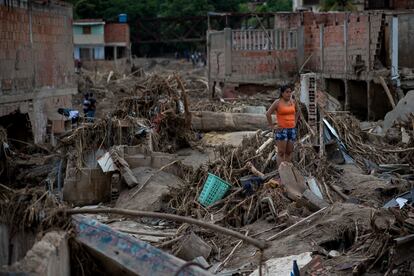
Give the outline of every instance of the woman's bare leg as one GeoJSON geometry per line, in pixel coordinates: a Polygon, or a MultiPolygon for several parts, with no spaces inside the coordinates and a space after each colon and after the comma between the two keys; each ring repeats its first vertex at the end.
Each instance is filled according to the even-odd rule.
{"type": "Polygon", "coordinates": [[[285,155],[285,160],[283,161],[291,162],[292,158],[292,154],[294,149],[294,145],[293,141],[287,141],[285,155]]]}
{"type": "Polygon", "coordinates": [[[287,141],[283,141],[279,140],[276,144],[277,144],[278,153],[277,164],[277,169],[278,169],[280,165],[284,160],[285,162],[285,158],[287,143],[287,141]]]}

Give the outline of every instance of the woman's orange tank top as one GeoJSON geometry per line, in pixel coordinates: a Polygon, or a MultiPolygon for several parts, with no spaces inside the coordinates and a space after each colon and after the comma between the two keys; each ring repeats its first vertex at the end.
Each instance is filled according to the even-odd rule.
{"type": "Polygon", "coordinates": [[[276,113],[278,127],[283,128],[295,128],[295,115],[296,109],[294,104],[286,105],[280,102],[276,111],[276,113]]]}

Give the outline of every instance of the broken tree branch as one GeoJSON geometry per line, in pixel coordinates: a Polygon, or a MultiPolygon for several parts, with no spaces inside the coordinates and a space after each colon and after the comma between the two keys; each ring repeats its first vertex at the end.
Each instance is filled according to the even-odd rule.
{"type": "Polygon", "coordinates": [[[264,174],[258,170],[254,166],[251,162],[247,162],[246,165],[249,170],[255,175],[259,177],[262,177],[263,179],[264,175],[264,174]]]}
{"type": "Polygon", "coordinates": [[[325,207],[316,212],[303,219],[289,227],[278,233],[266,239],[266,241],[271,241],[279,237],[283,234],[298,226],[299,225],[303,224],[303,222],[307,221],[311,218],[324,211],[327,207],[325,207]]]}
{"type": "Polygon", "coordinates": [[[79,209],[62,209],[58,211],[71,215],[74,214],[92,214],[107,213],[130,216],[147,217],[163,219],[192,224],[195,225],[213,230],[214,231],[240,239],[245,241],[253,245],[262,250],[268,247],[266,241],[251,238],[240,233],[220,226],[202,221],[187,217],[170,214],[145,211],[136,211],[124,209],[114,208],[103,208],[99,209],[87,208],[83,208],[79,209]]]}
{"type": "Polygon", "coordinates": [[[396,105],[395,102],[387,85],[383,77],[381,76],[377,77],[379,78],[380,82],[384,89],[391,104],[393,109],[397,106],[396,105]]]}
{"type": "Polygon", "coordinates": [[[414,147],[412,147],[410,148],[393,149],[389,149],[381,148],[379,149],[383,151],[383,152],[394,153],[399,153],[409,151],[413,151],[414,149],[414,147]]]}
{"type": "Polygon", "coordinates": [[[342,192],[339,188],[334,185],[332,185],[328,184],[330,188],[334,190],[338,195],[345,200],[347,200],[350,198],[342,192]]]}
{"type": "MultiPolygon", "coordinates": [[[[240,240],[234,247],[232,250],[222,263],[217,267],[216,272],[221,270],[228,262],[235,252],[238,247],[242,244],[243,240],[240,240]]],[[[245,236],[247,236],[249,232],[249,230],[247,230],[245,236]]]]}
{"type": "Polygon", "coordinates": [[[114,228],[114,230],[115,230],[126,233],[140,235],[148,236],[161,237],[175,237],[175,234],[171,233],[154,233],[142,231],[137,231],[128,229],[120,228],[114,228]]]}
{"type": "Polygon", "coordinates": [[[176,161],[170,162],[171,163],[165,165],[150,175],[146,181],[145,181],[141,187],[140,187],[133,193],[132,198],[136,196],[147,184],[152,178],[152,177],[166,168],[178,162],[178,160],[174,160],[176,161]]]}

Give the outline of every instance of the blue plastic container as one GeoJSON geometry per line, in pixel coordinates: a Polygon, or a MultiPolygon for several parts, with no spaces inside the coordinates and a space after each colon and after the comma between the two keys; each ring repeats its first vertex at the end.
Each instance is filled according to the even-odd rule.
{"type": "Polygon", "coordinates": [[[118,17],[119,23],[127,23],[127,14],[119,14],[118,17]]]}
{"type": "Polygon", "coordinates": [[[230,188],[232,186],[222,179],[214,175],[215,174],[208,173],[208,176],[204,184],[203,189],[199,196],[198,200],[202,205],[206,207],[210,205],[223,198],[223,197],[230,188]]]}

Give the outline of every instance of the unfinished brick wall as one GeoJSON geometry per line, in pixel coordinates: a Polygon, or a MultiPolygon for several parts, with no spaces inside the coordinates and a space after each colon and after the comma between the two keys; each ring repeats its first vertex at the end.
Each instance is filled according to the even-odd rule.
{"type": "Polygon", "coordinates": [[[348,21],[348,44],[347,49],[348,67],[347,69],[349,74],[354,73],[354,68],[359,62],[365,66],[368,70],[369,62],[369,58],[368,54],[370,53],[369,48],[369,26],[368,15],[358,14],[350,14],[348,21]]]}
{"type": "Polygon", "coordinates": [[[46,139],[47,122],[56,116],[58,107],[71,107],[71,95],[76,92],[76,85],[74,81],[73,43],[72,24],[72,9],[71,5],[60,2],[51,1],[40,4],[30,1],[8,1],[7,7],[2,0],[0,4],[0,104],[1,116],[18,111],[29,115],[35,144],[42,142],[46,139]]]}
{"type": "Polygon", "coordinates": [[[74,66],[73,61],[72,10],[70,6],[56,5],[52,3],[44,6],[33,3],[31,11],[23,2],[20,6],[7,7],[1,3],[0,6],[0,92],[7,93],[14,93],[32,91],[36,88],[48,87],[55,88],[61,88],[74,86],[73,77],[74,66]]]}
{"type": "Polygon", "coordinates": [[[291,50],[283,50],[261,51],[232,51],[232,79],[238,79],[242,82],[259,82],[264,81],[264,82],[283,77],[288,77],[297,72],[296,55],[297,49],[293,49],[291,50]]]}
{"type": "Polygon", "coordinates": [[[392,0],[393,4],[392,5],[394,9],[414,9],[414,1],[410,0],[392,0]]]}
{"type": "Polygon", "coordinates": [[[105,26],[104,32],[105,36],[105,43],[115,43],[119,42],[124,43],[129,43],[130,41],[130,33],[129,26],[128,24],[120,23],[107,23],[105,26]]]}
{"type": "Polygon", "coordinates": [[[355,66],[358,62],[364,65],[366,70],[373,67],[378,40],[381,29],[382,17],[381,13],[352,13],[348,15],[344,13],[304,13],[304,46],[305,57],[312,56],[305,68],[312,71],[341,76],[346,74],[351,76],[356,75],[355,66]],[[323,51],[321,48],[321,32],[323,35],[323,51]]]}
{"type": "Polygon", "coordinates": [[[274,21],[274,25],[275,29],[293,29],[299,27],[301,24],[301,13],[276,13],[275,16],[274,21]]]}
{"type": "Polygon", "coordinates": [[[345,14],[325,14],[326,22],[323,28],[323,65],[322,67],[325,72],[332,74],[340,74],[344,73],[345,67],[345,47],[344,30],[344,26],[345,14]]]}
{"type": "Polygon", "coordinates": [[[303,16],[304,40],[304,54],[305,58],[310,58],[305,67],[305,69],[312,71],[319,71],[321,68],[320,58],[321,54],[320,47],[320,28],[319,23],[315,19],[315,14],[311,13],[304,13],[303,16]]]}
{"type": "MultiPolygon", "coordinates": [[[[285,34],[280,48],[276,47],[269,50],[259,45],[258,49],[254,47],[238,47],[244,43],[238,41],[243,37],[242,31],[233,31],[238,37],[231,42],[238,44],[231,50],[231,59],[224,58],[224,50],[210,50],[210,56],[215,55],[210,61],[210,69],[215,75],[209,74],[214,78],[224,72],[227,61],[231,63],[230,77],[226,77],[226,81],[240,83],[246,82],[257,83],[269,80],[278,81],[278,79],[294,75],[305,60],[307,61],[304,70],[323,73],[325,78],[365,79],[374,66],[375,60],[380,53],[379,48],[383,43],[384,36],[379,35],[384,32],[385,22],[383,12],[372,12],[346,13],[341,12],[329,13],[315,13],[311,12],[295,13],[276,13],[274,20],[275,38],[278,32],[286,33],[293,31],[297,32],[297,45],[292,49],[286,46],[287,41],[285,34]]],[[[211,44],[216,43],[213,37],[211,44]]],[[[263,40],[259,39],[259,43],[263,44],[263,40]]]]}
{"type": "Polygon", "coordinates": [[[222,80],[224,79],[225,75],[224,69],[225,63],[224,50],[225,52],[224,45],[224,32],[214,32],[209,34],[209,44],[210,42],[209,51],[209,74],[211,79],[222,80]]]}

